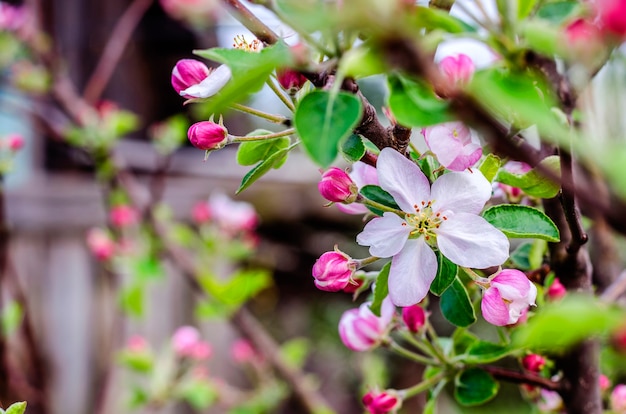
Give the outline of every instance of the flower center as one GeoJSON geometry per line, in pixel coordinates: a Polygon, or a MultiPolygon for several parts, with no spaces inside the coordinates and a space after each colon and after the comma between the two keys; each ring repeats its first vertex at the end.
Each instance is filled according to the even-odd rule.
{"type": "Polygon", "coordinates": [[[405,217],[405,223],[402,225],[410,225],[413,229],[410,234],[410,237],[418,237],[423,235],[427,241],[432,237],[435,237],[435,232],[440,226],[443,221],[447,220],[447,217],[438,212],[433,211],[432,206],[433,201],[423,202],[422,200],[421,205],[415,204],[413,207],[415,214],[407,213],[405,217]]]}

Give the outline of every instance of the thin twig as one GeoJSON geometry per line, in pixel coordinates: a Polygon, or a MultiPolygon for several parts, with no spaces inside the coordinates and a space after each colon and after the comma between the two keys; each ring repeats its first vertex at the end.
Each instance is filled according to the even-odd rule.
{"type": "Polygon", "coordinates": [[[550,380],[532,373],[524,373],[500,367],[492,366],[481,366],[481,368],[495,377],[495,378],[518,384],[526,384],[534,386],[538,386],[551,391],[558,391],[562,388],[560,382],[550,380]]]}
{"type": "Polygon", "coordinates": [[[83,95],[84,99],[91,104],[96,103],[100,98],[111,78],[125,50],[132,35],[143,16],[153,2],[153,0],[134,0],[125,11],[121,18],[118,21],[110,36],[98,63],[87,83],[83,95]]]}
{"type": "Polygon", "coordinates": [[[277,43],[280,37],[266,25],[238,0],[222,0],[224,4],[226,4],[237,19],[261,41],[268,45],[277,43]]]}

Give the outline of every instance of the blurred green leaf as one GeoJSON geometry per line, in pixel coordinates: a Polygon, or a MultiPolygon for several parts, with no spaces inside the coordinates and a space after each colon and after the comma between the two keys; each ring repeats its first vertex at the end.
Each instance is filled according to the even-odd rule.
{"type": "Polygon", "coordinates": [[[216,401],[218,397],[218,392],[213,385],[206,380],[200,379],[193,379],[181,383],[176,392],[176,394],[190,405],[197,410],[203,410],[212,406],[216,401]]]}
{"type": "Polygon", "coordinates": [[[493,154],[488,154],[487,156],[480,165],[479,169],[481,172],[489,182],[493,181],[500,168],[501,164],[501,159],[497,156],[493,154]]]}
{"type": "Polygon", "coordinates": [[[23,315],[23,311],[22,307],[17,301],[11,300],[6,303],[3,307],[1,313],[2,334],[5,338],[9,336],[16,331],[19,327],[22,321],[23,315]]]}
{"type": "Polygon", "coordinates": [[[464,406],[474,406],[482,404],[490,400],[496,396],[499,389],[499,383],[488,373],[482,369],[478,368],[470,368],[461,372],[455,379],[455,387],[454,396],[458,403],[464,406]]]}
{"type": "Polygon", "coordinates": [[[374,299],[371,305],[370,304],[370,309],[375,315],[380,316],[381,314],[381,308],[383,300],[387,297],[388,293],[388,280],[391,263],[389,262],[384,265],[379,274],[376,280],[376,284],[374,292],[374,299]]]}
{"type": "Polygon", "coordinates": [[[523,19],[530,15],[536,5],[538,0],[518,0],[517,2],[518,16],[519,19],[523,19]]]}
{"type": "Polygon", "coordinates": [[[532,247],[532,243],[523,243],[514,250],[511,254],[509,258],[514,265],[518,268],[522,270],[530,270],[531,268],[529,257],[532,247]]]}
{"type": "Polygon", "coordinates": [[[453,263],[444,256],[438,251],[436,253],[438,263],[438,267],[436,276],[432,284],[431,283],[430,291],[437,296],[439,296],[452,284],[456,277],[457,273],[457,265],[453,263]]]}
{"type": "Polygon", "coordinates": [[[467,350],[467,354],[463,359],[464,362],[468,364],[485,364],[497,361],[510,354],[513,350],[509,347],[486,341],[479,340],[471,344],[467,350]]]}
{"type": "Polygon", "coordinates": [[[338,147],[340,142],[349,136],[361,117],[362,109],[361,101],[355,95],[342,92],[335,94],[328,91],[316,90],[306,95],[299,103],[294,114],[294,124],[298,133],[307,152],[316,163],[323,167],[328,167],[335,159],[339,151],[338,147]]]}
{"type": "Polygon", "coordinates": [[[428,30],[426,31],[437,30],[441,30],[448,33],[456,34],[468,32],[475,32],[476,29],[463,21],[443,10],[437,8],[419,7],[415,7],[415,11],[409,18],[412,23],[417,27],[422,27],[428,30]]]}
{"type": "Polygon", "coordinates": [[[225,281],[218,280],[217,278],[205,275],[199,278],[199,282],[208,294],[217,301],[227,306],[235,309],[243,304],[262,290],[270,286],[272,282],[272,278],[269,271],[262,269],[251,269],[247,270],[240,270],[232,275],[225,281]]]}
{"type": "Polygon", "coordinates": [[[143,352],[124,350],[119,352],[117,358],[120,364],[134,371],[142,373],[149,373],[152,369],[154,365],[154,357],[152,353],[148,351],[143,352]]]}
{"type": "Polygon", "coordinates": [[[517,347],[527,347],[537,351],[546,351],[560,353],[583,340],[594,337],[605,335],[622,324],[625,317],[624,311],[600,302],[591,296],[586,296],[570,293],[560,300],[548,303],[537,311],[534,317],[514,331],[513,342],[517,347]]]}
{"type": "Polygon", "coordinates": [[[25,412],[27,404],[26,402],[17,402],[10,405],[6,411],[6,414],[22,414],[25,412]]]}
{"type": "Polygon", "coordinates": [[[554,2],[547,2],[540,7],[537,12],[537,16],[554,24],[559,24],[563,22],[574,13],[579,5],[579,1],[556,1],[554,2]]]}
{"type": "Polygon", "coordinates": [[[120,293],[120,301],[122,308],[125,312],[131,316],[138,317],[143,316],[144,306],[144,286],[141,284],[136,284],[123,288],[120,293]]]}
{"type": "Polygon", "coordinates": [[[306,338],[293,338],[281,344],[281,353],[287,363],[291,365],[296,368],[302,368],[307,358],[310,351],[310,341],[306,338]]]}
{"type": "Polygon", "coordinates": [[[536,238],[546,240],[552,242],[558,242],[560,238],[559,230],[549,217],[539,210],[529,206],[509,204],[503,204],[490,207],[481,214],[487,221],[500,230],[509,237],[514,238],[536,238]]]}
{"type": "Polygon", "coordinates": [[[423,127],[453,120],[452,116],[448,112],[448,102],[437,97],[431,87],[403,76],[399,75],[390,75],[388,79],[389,88],[390,92],[389,97],[389,105],[392,112],[399,123],[403,125],[415,127],[423,127]]]}
{"type": "Polygon", "coordinates": [[[475,312],[466,289],[462,282],[456,277],[453,282],[443,294],[441,295],[440,306],[442,313],[447,320],[454,325],[460,327],[466,327],[476,322],[475,312]]]}
{"type": "Polygon", "coordinates": [[[535,167],[525,173],[519,174],[512,173],[504,169],[500,169],[495,178],[496,181],[508,185],[519,188],[525,192],[529,196],[544,198],[552,198],[556,196],[560,190],[560,186],[550,179],[543,176],[539,171],[545,169],[552,171],[555,175],[560,176],[560,160],[558,156],[549,156],[542,160],[537,167],[535,167]]]}
{"type": "Polygon", "coordinates": [[[366,149],[362,139],[359,135],[351,134],[341,145],[341,152],[346,160],[352,163],[359,161],[363,156],[366,152],[366,149]]]}

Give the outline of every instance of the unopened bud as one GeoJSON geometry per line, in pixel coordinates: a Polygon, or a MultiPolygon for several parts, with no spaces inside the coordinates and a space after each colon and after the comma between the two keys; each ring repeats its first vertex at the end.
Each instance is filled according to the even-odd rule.
{"type": "Polygon", "coordinates": [[[204,150],[214,150],[222,147],[228,142],[227,137],[228,133],[226,127],[211,121],[203,121],[192,124],[188,131],[188,138],[194,147],[204,150]]]}
{"type": "MultiPolygon", "coordinates": [[[[210,72],[209,68],[203,63],[197,60],[191,59],[183,59],[178,61],[172,71],[171,80],[172,86],[178,94],[192,86],[198,84],[209,76],[210,72]]],[[[189,97],[191,96],[183,95],[185,97],[189,97]]]]}
{"type": "Polygon", "coordinates": [[[527,354],[522,360],[522,364],[525,370],[532,372],[539,373],[544,367],[547,361],[543,357],[537,354],[527,354]]]}
{"type": "Polygon", "coordinates": [[[418,332],[425,325],[426,319],[426,312],[420,305],[416,304],[402,309],[402,318],[405,324],[410,331],[414,333],[418,332]]]}
{"type": "Polygon", "coordinates": [[[394,412],[400,408],[402,404],[402,401],[397,392],[391,390],[381,392],[371,391],[364,395],[362,401],[366,409],[372,414],[386,414],[392,412],[394,412]]]}
{"type": "Polygon", "coordinates": [[[283,70],[277,70],[277,79],[280,84],[285,90],[290,91],[296,91],[302,88],[303,85],[307,82],[307,78],[299,72],[292,69],[287,69],[283,70]]]}
{"type": "Polygon", "coordinates": [[[324,253],[315,263],[312,270],[312,274],[315,279],[315,284],[318,289],[322,290],[335,292],[344,289],[349,283],[356,269],[356,262],[344,253],[337,250],[324,253]]]}
{"type": "Polygon", "coordinates": [[[328,200],[332,202],[340,202],[348,204],[354,202],[358,195],[358,188],[357,186],[346,172],[339,168],[335,167],[333,167],[322,173],[322,178],[318,184],[318,188],[321,195],[328,200]]]}

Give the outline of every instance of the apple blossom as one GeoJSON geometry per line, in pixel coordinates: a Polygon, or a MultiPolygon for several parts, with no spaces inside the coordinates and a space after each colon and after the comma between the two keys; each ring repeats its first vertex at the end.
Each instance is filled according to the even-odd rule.
{"type": "Polygon", "coordinates": [[[258,216],[253,206],[249,203],[241,201],[234,201],[224,194],[218,192],[211,195],[208,202],[210,210],[216,223],[226,232],[231,233],[248,232],[254,230],[258,223],[258,216]]]}
{"type": "Polygon", "coordinates": [[[314,278],[316,287],[321,290],[335,292],[344,289],[350,282],[357,267],[357,262],[344,253],[336,249],[335,251],[326,252],[320,256],[313,266],[312,273],[314,278]]]}
{"type": "Polygon", "coordinates": [[[209,68],[203,63],[194,59],[182,59],[177,62],[172,71],[171,78],[171,83],[176,92],[184,97],[188,98],[192,97],[181,93],[183,91],[194,85],[198,84],[209,76],[210,72],[209,68]]]}
{"type": "Polygon", "coordinates": [[[225,127],[217,123],[210,121],[200,121],[190,126],[188,130],[188,136],[189,140],[196,148],[209,151],[210,150],[215,150],[223,147],[227,143],[228,139],[227,140],[228,133],[225,127]]]}
{"type": "MultiPolygon", "coordinates": [[[[358,190],[367,185],[379,185],[376,169],[370,165],[359,161],[352,165],[352,169],[348,174],[351,179],[357,187],[358,190]]],[[[335,204],[339,210],[347,214],[365,214],[370,212],[365,205],[358,203],[353,203],[347,204],[340,203],[335,204]]]]}
{"type": "Polygon", "coordinates": [[[136,353],[141,353],[146,352],[149,348],[149,344],[143,336],[135,334],[130,337],[129,338],[126,344],[126,348],[129,352],[136,353]]]}
{"type": "Polygon", "coordinates": [[[470,57],[462,53],[456,55],[448,56],[442,59],[439,63],[439,67],[441,71],[452,84],[466,84],[470,81],[475,69],[475,65],[470,57]]]}
{"type": "Polygon", "coordinates": [[[136,224],[139,218],[138,212],[131,206],[127,205],[119,205],[111,208],[109,215],[111,223],[116,227],[121,228],[127,227],[136,224]]]}
{"type": "Polygon", "coordinates": [[[614,388],[610,396],[610,406],[613,411],[617,414],[626,414],[626,385],[622,384],[617,384],[614,388]]]}
{"type": "Polygon", "coordinates": [[[187,98],[208,98],[218,93],[227,83],[230,79],[232,75],[230,68],[226,65],[222,65],[214,69],[210,69],[208,76],[198,83],[194,84],[179,92],[180,95],[187,98]]]}
{"type": "Polygon", "coordinates": [[[383,392],[371,391],[365,394],[362,399],[363,404],[370,414],[386,414],[399,409],[402,405],[402,401],[399,395],[394,390],[381,391],[383,392]]]}
{"type": "Polygon", "coordinates": [[[105,261],[110,259],[114,254],[116,250],[116,246],[115,243],[107,232],[99,228],[91,228],[87,235],[87,245],[92,254],[99,260],[105,261]]]}
{"type": "Polygon", "coordinates": [[[191,356],[193,353],[197,343],[200,342],[200,334],[198,330],[194,327],[190,326],[183,326],[178,328],[175,332],[172,337],[172,346],[176,354],[180,356],[191,356]]]}
{"type": "Polygon", "coordinates": [[[332,202],[351,203],[355,201],[358,195],[358,190],[356,185],[347,173],[341,169],[336,167],[332,167],[322,173],[322,178],[318,184],[318,190],[323,197],[332,202]]]}
{"type": "Polygon", "coordinates": [[[547,390],[542,388],[540,392],[540,398],[537,403],[537,407],[543,412],[560,412],[563,407],[563,401],[560,395],[555,391],[547,390]]]}
{"type": "Polygon", "coordinates": [[[425,311],[421,305],[416,304],[402,309],[402,318],[404,322],[407,327],[411,332],[415,333],[419,332],[426,322],[427,315],[425,311]]]}
{"type": "Polygon", "coordinates": [[[479,140],[470,128],[460,122],[451,122],[437,125],[421,129],[421,132],[429,149],[437,158],[441,165],[453,171],[462,171],[472,166],[479,160],[482,155],[482,148],[479,140]]]}
{"type": "Polygon", "coordinates": [[[166,13],[175,19],[186,21],[201,26],[214,19],[216,13],[219,9],[219,0],[160,0],[161,7],[163,8],[166,13]]]}
{"type": "Polygon", "coordinates": [[[533,283],[529,280],[523,272],[515,269],[504,269],[489,281],[489,286],[484,292],[481,304],[481,308],[483,316],[487,322],[497,326],[503,326],[516,323],[522,315],[523,311],[531,305],[535,305],[537,293],[537,289],[533,283]]]}
{"type": "Polygon", "coordinates": [[[202,224],[209,221],[211,219],[212,215],[209,205],[206,201],[200,201],[195,204],[192,208],[191,216],[194,223],[198,224],[202,224]]]}
{"type": "Polygon", "coordinates": [[[392,257],[388,283],[391,301],[398,306],[409,306],[420,302],[426,295],[437,272],[437,259],[433,249],[437,248],[446,257],[455,264],[466,267],[483,268],[501,265],[509,257],[509,242],[504,234],[478,215],[491,195],[491,185],[478,170],[471,172],[452,172],[441,176],[430,186],[429,181],[417,165],[389,147],[380,152],[377,165],[379,180],[382,188],[390,193],[403,211],[403,216],[388,211],[369,222],[357,237],[357,243],[370,247],[370,255],[378,257],[392,257]]]}
{"type": "Polygon", "coordinates": [[[395,307],[388,297],[382,302],[381,317],[375,315],[370,309],[370,302],[363,303],[359,308],[351,309],[343,313],[339,323],[339,331],[340,337],[345,346],[354,351],[365,351],[377,347],[385,337],[395,312],[395,307]]]}

